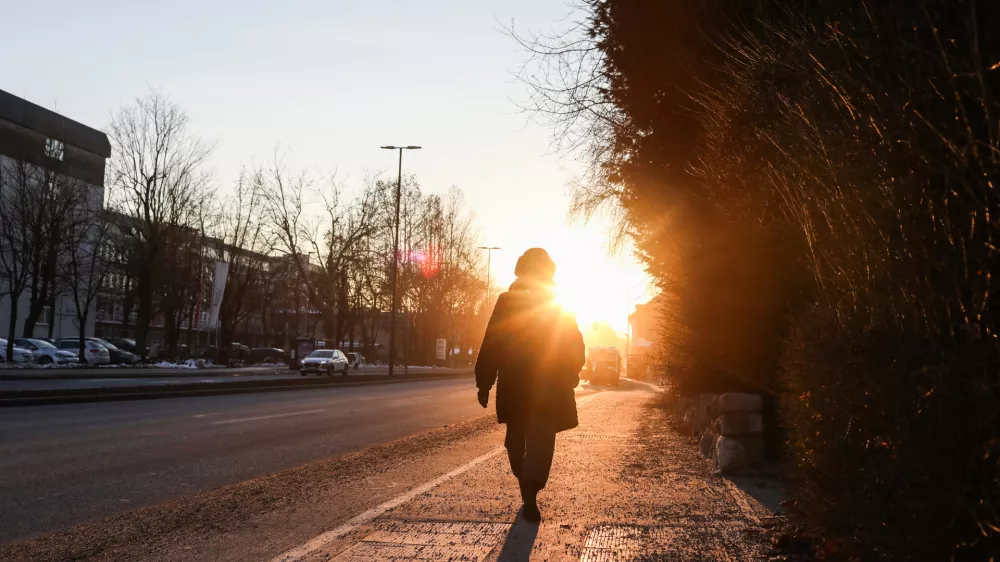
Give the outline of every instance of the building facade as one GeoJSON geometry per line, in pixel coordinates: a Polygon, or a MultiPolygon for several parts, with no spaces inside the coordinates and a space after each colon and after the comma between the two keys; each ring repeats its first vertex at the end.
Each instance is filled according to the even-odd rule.
{"type": "MultiPolygon", "coordinates": [[[[76,191],[88,210],[100,210],[104,203],[105,164],[112,151],[107,136],[102,132],[4,91],[0,90],[0,197],[11,198],[16,191],[56,182],[76,191]]],[[[36,337],[75,337],[81,332],[93,334],[95,314],[91,314],[86,326],[79,326],[73,298],[53,279],[48,279],[46,287],[56,287],[46,291],[47,304],[30,334],[25,334],[22,327],[32,300],[32,287],[41,283],[29,283],[18,299],[15,323],[17,336],[28,335],[36,337]]],[[[0,335],[7,336],[12,314],[11,286],[25,285],[23,274],[36,278],[43,274],[36,271],[18,271],[19,283],[12,283],[10,277],[16,268],[5,267],[0,270],[0,335]]],[[[0,239],[0,249],[8,259],[19,250],[16,243],[5,244],[0,239]]]]}

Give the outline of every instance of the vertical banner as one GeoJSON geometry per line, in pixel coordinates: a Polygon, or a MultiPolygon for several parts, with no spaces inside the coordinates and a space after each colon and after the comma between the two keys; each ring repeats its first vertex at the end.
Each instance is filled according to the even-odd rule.
{"type": "Polygon", "coordinates": [[[442,361],[447,359],[447,346],[446,339],[436,339],[436,359],[442,361]]]}
{"type": "Polygon", "coordinates": [[[218,320],[228,275],[229,263],[218,261],[215,265],[211,304],[211,313],[208,325],[214,327],[218,326],[218,320]]]}

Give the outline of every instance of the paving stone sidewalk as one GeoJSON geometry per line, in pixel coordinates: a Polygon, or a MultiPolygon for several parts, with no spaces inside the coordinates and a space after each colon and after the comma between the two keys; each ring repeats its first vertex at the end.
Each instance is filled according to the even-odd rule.
{"type": "Polygon", "coordinates": [[[669,413],[655,405],[659,395],[643,385],[630,383],[619,389],[588,396],[580,409],[580,428],[559,435],[551,480],[538,499],[544,518],[540,525],[527,524],[517,515],[520,504],[516,481],[509,473],[505,455],[498,451],[467,470],[357,526],[298,559],[347,561],[374,560],[453,560],[493,562],[529,560],[605,562],[632,561],[740,561],[765,560],[768,543],[767,529],[774,514],[730,481],[714,473],[710,463],[698,455],[696,445],[673,430],[668,421],[669,413]]]}

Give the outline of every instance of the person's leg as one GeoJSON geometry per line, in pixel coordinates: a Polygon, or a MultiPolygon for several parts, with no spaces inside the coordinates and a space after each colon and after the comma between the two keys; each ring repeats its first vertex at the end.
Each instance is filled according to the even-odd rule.
{"type": "Polygon", "coordinates": [[[526,433],[525,438],[524,464],[522,471],[522,479],[531,484],[539,490],[544,488],[548,479],[553,458],[556,435],[554,431],[544,428],[531,427],[526,433]]]}
{"type": "Polygon", "coordinates": [[[525,453],[525,427],[523,423],[518,423],[508,422],[504,444],[507,451],[512,473],[519,481],[522,477],[525,453]]]}
{"type": "Polygon", "coordinates": [[[526,520],[534,522],[540,521],[541,515],[537,505],[537,493],[546,486],[553,458],[555,441],[555,432],[544,427],[531,427],[526,431],[524,463],[522,468],[521,491],[524,504],[522,514],[526,520]]]}

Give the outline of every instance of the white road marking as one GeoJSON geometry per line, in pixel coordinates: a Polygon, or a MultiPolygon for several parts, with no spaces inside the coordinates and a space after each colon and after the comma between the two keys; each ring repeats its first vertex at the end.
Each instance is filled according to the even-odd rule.
{"type": "Polygon", "coordinates": [[[358,527],[372,521],[386,512],[407,502],[419,495],[427,492],[445,482],[467,471],[473,467],[503,452],[503,447],[498,447],[437,478],[412,489],[388,501],[362,513],[343,524],[314,538],[302,545],[274,558],[272,562],[285,562],[301,559],[321,549],[328,543],[349,533],[358,527]]]}
{"type": "MultiPolygon", "coordinates": [[[[476,458],[437,478],[416,487],[360,514],[349,520],[345,523],[312,539],[307,542],[272,559],[271,562],[294,562],[315,553],[331,542],[374,520],[388,511],[397,507],[463,473],[504,451],[504,447],[498,447],[476,458]]],[[[599,392],[582,397],[577,400],[578,407],[604,393],[599,392]]]]}
{"type": "Polygon", "coordinates": [[[325,412],[327,409],[317,409],[315,410],[311,410],[261,416],[223,420],[212,422],[212,425],[221,425],[239,423],[262,420],[269,419],[312,414],[325,412]]]}

